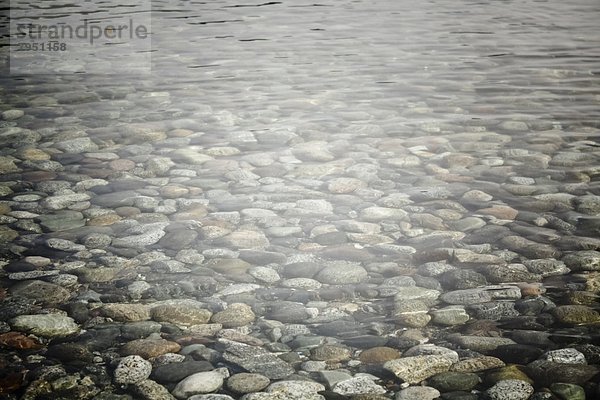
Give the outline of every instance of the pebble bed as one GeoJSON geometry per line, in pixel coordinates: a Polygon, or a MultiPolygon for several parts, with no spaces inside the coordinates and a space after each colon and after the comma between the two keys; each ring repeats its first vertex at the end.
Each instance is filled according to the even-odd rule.
{"type": "MultiPolygon", "coordinates": [[[[350,45],[342,38],[353,30],[341,23],[356,15],[341,6],[295,8],[275,2],[248,11],[242,6],[228,10],[243,19],[259,13],[266,19],[299,16],[290,26],[299,47],[257,38],[281,33],[272,25],[248,22],[255,40],[222,41],[221,53],[207,48],[204,58],[223,64],[208,72],[182,68],[197,63],[191,52],[174,59],[164,52],[169,31],[156,37],[158,71],[165,74],[122,85],[103,77],[32,76],[7,84],[0,94],[0,397],[8,399],[141,400],[583,400],[600,398],[600,145],[598,56],[574,60],[548,55],[532,67],[527,58],[501,58],[504,49],[489,45],[487,36],[470,32],[496,22],[490,10],[474,5],[464,19],[423,32],[424,8],[406,10],[402,36],[392,36],[393,26],[376,23],[386,9],[403,3],[382,2],[380,10],[342,1],[368,16],[357,27],[366,43],[350,45]],[[461,40],[473,47],[455,55],[443,36],[462,26],[461,40]],[[309,53],[321,60],[314,70],[296,62],[309,53]],[[334,56],[328,52],[360,52],[322,69],[334,56]],[[404,58],[396,61],[389,48],[399,39],[404,58]],[[311,37],[320,30],[331,30],[332,43],[311,37]],[[256,53],[245,68],[229,64],[256,53]],[[260,70],[259,62],[279,53],[260,70]]],[[[566,45],[555,51],[579,55],[573,35],[554,31],[546,36],[531,36],[506,48],[537,54],[557,36],[566,45]]],[[[590,27],[584,1],[571,11],[575,33],[590,27]]],[[[442,21],[454,7],[442,0],[431,19],[442,21]]],[[[511,13],[526,20],[528,13],[536,2],[526,1],[511,13]]],[[[201,32],[216,35],[227,28],[215,23],[201,32]]],[[[158,7],[157,26],[170,26],[158,7]]]]}

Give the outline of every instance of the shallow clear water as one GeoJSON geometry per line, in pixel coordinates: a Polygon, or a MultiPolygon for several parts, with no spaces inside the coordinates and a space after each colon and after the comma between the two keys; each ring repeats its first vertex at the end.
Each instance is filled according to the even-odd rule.
{"type": "MultiPolygon", "coordinates": [[[[164,223],[169,230],[207,228],[184,247],[203,254],[202,268],[216,269],[221,292],[230,284],[257,283],[257,300],[291,300],[328,308],[282,290],[286,264],[303,261],[360,265],[369,274],[337,285],[334,278],[316,278],[319,288],[351,286],[359,304],[378,305],[360,322],[366,324],[380,313],[381,320],[404,326],[391,300],[400,281],[386,281],[400,275],[426,275],[425,263],[439,261],[482,274],[485,284],[539,283],[522,289],[523,299],[545,293],[559,305],[576,304],[598,310],[599,254],[583,262],[565,257],[586,250],[600,250],[600,33],[600,4],[597,0],[505,1],[284,0],[271,2],[231,1],[156,1],[151,3],[151,73],[110,74],[101,63],[74,74],[1,74],[1,110],[23,109],[24,117],[2,120],[0,136],[4,190],[1,201],[14,210],[53,214],[65,209],[81,211],[86,220],[75,231],[36,227],[7,218],[2,223],[19,234],[5,243],[35,249],[40,240],[52,236],[83,243],[93,230],[119,239],[106,249],[138,263],[136,271],[155,287],[168,282],[178,287],[171,297],[194,297],[218,309],[210,297],[186,288],[200,283],[207,272],[186,261],[186,270],[161,269],[139,255],[156,249],[171,259],[182,249],[172,243],[165,248],[148,238],[149,245],[126,246],[127,238],[147,232],[135,224],[164,223]],[[118,206],[103,206],[94,198],[126,187],[111,186],[104,192],[95,185],[143,180],[135,205],[145,218],[120,210],[112,225],[97,218],[118,206]],[[241,257],[279,273],[282,280],[266,281],[251,274],[236,275],[223,266],[247,247],[258,251],[241,257]],[[26,193],[52,197],[73,193],[89,193],[62,206],[17,198],[26,193]],[[538,259],[563,260],[572,270],[536,271],[528,262],[538,259]],[[460,255],[439,250],[452,248],[495,257],[461,262],[460,255]],[[45,157],[24,151],[36,147],[64,166],[43,163],[45,157]],[[488,268],[503,261],[518,268],[497,274],[488,268]],[[265,231],[263,237],[227,237],[234,232],[265,231]],[[64,143],[75,138],[90,138],[79,151],[64,143]],[[153,159],[171,157],[173,165],[150,167],[153,159]],[[185,212],[194,202],[205,207],[203,215],[185,212]],[[259,255],[263,249],[283,256],[259,255]],[[388,210],[405,210],[403,217],[388,210]],[[60,182],[53,188],[43,180],[60,182]]],[[[546,325],[547,331],[591,342],[596,327],[585,322],[546,325]]],[[[52,9],[34,9],[41,15],[82,13],[81,7],[69,4],[52,9]]],[[[97,16],[105,18],[133,11],[100,3],[97,16]]],[[[429,272],[444,293],[461,287],[429,272]]],[[[55,265],[88,256],[55,252],[55,265]]],[[[493,318],[493,312],[472,307],[471,320],[493,318]]],[[[497,319],[532,316],[512,310],[497,319]]],[[[8,45],[0,48],[4,68],[7,72],[8,45]]],[[[233,291],[216,297],[246,301],[233,291]]],[[[436,286],[428,279],[417,280],[417,286],[436,286]]],[[[122,273],[126,284],[138,278],[122,273]]],[[[91,285],[99,292],[115,288],[91,285]]],[[[437,302],[434,309],[449,305],[437,302]]]]}

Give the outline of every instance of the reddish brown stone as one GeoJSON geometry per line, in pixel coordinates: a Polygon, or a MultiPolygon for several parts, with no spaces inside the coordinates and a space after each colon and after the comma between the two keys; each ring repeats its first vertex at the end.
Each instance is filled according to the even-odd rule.
{"type": "Polygon", "coordinates": [[[21,333],[12,331],[0,335],[0,346],[1,346],[13,349],[26,350],[35,349],[39,349],[43,347],[43,345],[33,338],[26,336],[21,333]]]}

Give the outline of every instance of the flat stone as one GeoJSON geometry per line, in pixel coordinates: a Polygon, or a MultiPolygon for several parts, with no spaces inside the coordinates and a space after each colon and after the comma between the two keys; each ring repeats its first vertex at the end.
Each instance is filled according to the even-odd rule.
{"type": "Polygon", "coordinates": [[[569,269],[576,272],[581,271],[600,271],[600,251],[588,250],[590,251],[579,251],[567,254],[568,255],[563,256],[562,260],[569,269]]]}
{"type": "Polygon", "coordinates": [[[526,368],[527,374],[537,383],[546,387],[556,382],[560,382],[581,385],[588,381],[600,371],[597,366],[581,364],[569,364],[557,363],[546,360],[537,360],[528,364],[526,368]]]}
{"type": "Polygon", "coordinates": [[[158,382],[163,383],[171,383],[178,382],[195,373],[209,371],[214,369],[211,363],[204,361],[187,360],[180,362],[174,362],[156,366],[152,371],[152,378],[158,382]]]}
{"type": "Polygon", "coordinates": [[[600,318],[600,314],[590,307],[582,305],[563,305],[555,308],[552,312],[557,321],[562,324],[573,325],[597,322],[600,318]]]}
{"type": "Polygon", "coordinates": [[[260,347],[252,346],[240,343],[219,339],[219,343],[223,346],[225,351],[223,355],[223,359],[228,362],[238,365],[249,372],[263,375],[270,379],[283,379],[294,373],[294,369],[287,363],[275,355],[260,347]]]}
{"type": "Polygon", "coordinates": [[[512,339],[499,337],[470,336],[464,335],[453,335],[447,339],[463,348],[464,348],[476,351],[483,354],[487,354],[495,350],[498,346],[516,344],[512,339]]]}
{"type": "Polygon", "coordinates": [[[105,304],[100,308],[102,315],[103,315],[117,321],[124,322],[143,321],[151,319],[149,309],[146,305],[134,303],[129,304],[121,303],[111,303],[109,304],[105,304]]]}
{"type": "Polygon", "coordinates": [[[138,355],[146,359],[152,358],[167,353],[176,353],[181,349],[180,345],[174,342],[163,339],[139,339],[128,342],[120,348],[120,353],[125,356],[130,355],[138,355]]]}
{"type": "Polygon", "coordinates": [[[411,384],[416,384],[439,373],[448,371],[452,363],[448,358],[440,355],[428,355],[426,356],[421,356],[407,357],[388,361],[384,363],[383,368],[391,372],[404,382],[411,384]]]}
{"type": "Polygon", "coordinates": [[[59,314],[39,314],[35,315],[20,315],[10,320],[9,322],[13,329],[18,331],[30,333],[35,335],[50,338],[67,336],[79,332],[79,327],[72,318],[59,314]]]}
{"type": "Polygon", "coordinates": [[[451,366],[450,371],[459,372],[478,372],[504,367],[505,363],[500,359],[496,357],[488,356],[480,356],[482,357],[477,357],[461,360],[451,366]]]}
{"type": "Polygon", "coordinates": [[[428,385],[437,389],[441,392],[460,391],[469,391],[481,382],[481,380],[477,374],[470,372],[455,372],[450,371],[437,374],[427,380],[428,385]]]}
{"type": "Polygon", "coordinates": [[[152,307],[151,312],[152,319],[158,322],[168,322],[173,324],[186,326],[209,323],[208,322],[213,314],[201,303],[191,300],[183,300],[177,303],[158,304],[152,307]]]}
{"type": "Polygon", "coordinates": [[[71,293],[61,286],[39,280],[29,280],[17,283],[10,288],[9,292],[16,297],[22,297],[36,301],[45,306],[56,306],[64,303],[71,297],[71,293]]]}
{"type": "Polygon", "coordinates": [[[374,382],[372,378],[365,376],[356,376],[349,379],[338,382],[332,386],[332,390],[333,392],[346,396],[383,394],[387,392],[387,390],[374,382]]]}
{"type": "Polygon", "coordinates": [[[190,375],[178,383],[175,387],[172,392],[175,397],[179,399],[187,399],[194,395],[199,394],[215,392],[223,386],[224,381],[229,375],[227,368],[219,368],[219,369],[212,371],[201,372],[190,375]]]}
{"type": "Polygon", "coordinates": [[[411,386],[406,388],[399,391],[395,396],[395,400],[433,400],[438,399],[441,395],[440,391],[434,388],[426,386],[411,386]]]}
{"type": "Polygon", "coordinates": [[[241,303],[231,303],[225,310],[215,313],[210,320],[214,323],[222,324],[224,328],[233,328],[247,325],[253,322],[256,316],[249,305],[241,303]]]}

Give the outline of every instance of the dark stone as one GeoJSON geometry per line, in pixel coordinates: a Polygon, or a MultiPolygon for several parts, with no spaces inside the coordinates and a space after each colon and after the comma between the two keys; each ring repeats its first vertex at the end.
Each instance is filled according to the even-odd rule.
{"type": "Polygon", "coordinates": [[[569,383],[579,385],[583,385],[600,371],[597,366],[581,364],[565,364],[557,363],[545,360],[537,360],[527,364],[527,375],[531,377],[537,383],[546,387],[556,382],[569,383]]]}
{"type": "Polygon", "coordinates": [[[207,361],[203,361],[185,360],[186,361],[160,365],[153,369],[151,378],[160,383],[178,382],[190,375],[199,372],[209,371],[214,369],[213,365],[207,361]]]}
{"type": "Polygon", "coordinates": [[[487,283],[485,276],[472,270],[464,269],[458,269],[454,270],[451,270],[441,275],[439,279],[443,287],[452,290],[468,289],[486,285],[487,283]]]}
{"type": "Polygon", "coordinates": [[[385,346],[388,342],[388,338],[386,337],[374,335],[362,335],[360,336],[350,337],[343,340],[343,343],[349,346],[362,349],[385,346]]]}
{"type": "Polygon", "coordinates": [[[88,348],[81,344],[77,343],[60,343],[49,347],[46,354],[49,357],[55,358],[63,362],[75,362],[90,363],[93,359],[93,354],[88,348]]]}
{"type": "Polygon", "coordinates": [[[342,338],[342,339],[355,337],[366,334],[366,328],[360,324],[355,321],[341,320],[334,321],[322,324],[316,327],[315,330],[319,335],[342,338]]]}
{"type": "Polygon", "coordinates": [[[285,265],[283,269],[283,276],[287,278],[296,278],[300,277],[307,278],[313,278],[322,268],[322,266],[318,264],[310,262],[299,262],[285,265]]]}
{"type": "Polygon", "coordinates": [[[510,345],[501,345],[491,352],[491,355],[496,357],[508,364],[518,364],[525,365],[539,358],[543,354],[543,350],[530,345],[520,344],[512,344],[510,345]]]}

